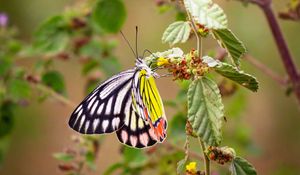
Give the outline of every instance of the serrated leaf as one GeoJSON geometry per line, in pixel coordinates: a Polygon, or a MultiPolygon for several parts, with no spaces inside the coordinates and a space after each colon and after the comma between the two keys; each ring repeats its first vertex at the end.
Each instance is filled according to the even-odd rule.
{"type": "Polygon", "coordinates": [[[219,42],[221,47],[225,48],[232,59],[235,65],[238,66],[240,65],[240,59],[242,56],[242,55],[246,53],[246,49],[243,43],[233,34],[231,30],[227,29],[218,29],[220,30],[215,30],[213,31],[214,35],[219,42]]]}
{"type": "Polygon", "coordinates": [[[42,52],[51,54],[55,54],[60,52],[64,50],[67,46],[69,41],[69,36],[67,26],[68,25],[66,21],[63,16],[54,16],[50,18],[47,21],[41,25],[35,34],[35,38],[33,46],[33,49],[37,52],[42,52]]]}
{"type": "Polygon", "coordinates": [[[227,63],[221,62],[222,63],[215,67],[215,71],[225,77],[245,87],[254,92],[256,92],[258,89],[258,82],[255,77],[240,70],[239,70],[235,67],[227,63]]]}
{"type": "Polygon", "coordinates": [[[187,41],[190,35],[191,28],[189,22],[182,21],[178,21],[169,25],[163,34],[162,38],[162,42],[165,43],[169,43],[171,46],[178,43],[183,43],[187,41]]]}
{"type": "Polygon", "coordinates": [[[53,157],[58,160],[66,162],[70,162],[70,161],[74,160],[75,157],[73,155],[65,153],[56,153],[52,155],[54,156],[53,157]]]}
{"type": "Polygon", "coordinates": [[[55,71],[51,71],[44,73],[42,76],[42,83],[50,87],[55,91],[59,93],[64,93],[65,91],[65,85],[63,76],[59,72],[55,71]]]}
{"type": "Polygon", "coordinates": [[[206,28],[211,29],[222,29],[227,28],[227,18],[224,12],[220,6],[214,3],[210,0],[184,0],[185,7],[192,16],[196,22],[202,25],[206,28]]]}
{"type": "Polygon", "coordinates": [[[126,12],[125,7],[122,1],[120,0],[99,0],[94,9],[92,13],[93,18],[93,22],[99,27],[108,32],[114,33],[119,32],[119,31],[124,23],[126,18],[126,12]]]}
{"type": "Polygon", "coordinates": [[[9,82],[9,84],[8,91],[10,95],[11,95],[13,99],[18,100],[28,98],[30,95],[30,91],[31,89],[29,83],[27,81],[20,79],[14,79],[9,82]]]}
{"type": "Polygon", "coordinates": [[[203,56],[202,59],[203,63],[205,63],[210,67],[216,67],[219,63],[220,65],[220,61],[216,60],[209,56],[203,56]]]}
{"type": "Polygon", "coordinates": [[[221,133],[222,121],[224,114],[224,107],[221,98],[220,92],[216,83],[213,81],[205,77],[194,81],[190,85],[188,92],[188,119],[190,122],[194,131],[206,144],[211,145],[219,145],[221,141],[221,133]]]}
{"type": "Polygon", "coordinates": [[[254,167],[246,160],[240,157],[235,157],[232,163],[231,162],[230,170],[232,175],[256,175],[257,173],[254,167]]]}

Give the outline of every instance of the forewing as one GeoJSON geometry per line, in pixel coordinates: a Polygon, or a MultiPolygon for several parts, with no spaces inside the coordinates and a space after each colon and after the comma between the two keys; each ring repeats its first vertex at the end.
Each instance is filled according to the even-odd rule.
{"type": "Polygon", "coordinates": [[[133,107],[131,99],[130,99],[126,105],[125,110],[127,112],[125,117],[125,121],[123,127],[116,131],[117,136],[120,142],[129,146],[136,148],[143,148],[151,146],[157,143],[157,139],[155,133],[154,135],[154,131],[149,124],[140,117],[136,112],[133,107]]]}
{"type": "Polygon", "coordinates": [[[92,91],[78,106],[74,111],[71,116],[69,122],[69,126],[76,131],[85,134],[95,134],[110,133],[116,131],[124,125],[125,111],[125,106],[130,99],[131,102],[131,93],[132,81],[135,70],[131,69],[120,73],[112,77],[101,84],[92,91]]]}

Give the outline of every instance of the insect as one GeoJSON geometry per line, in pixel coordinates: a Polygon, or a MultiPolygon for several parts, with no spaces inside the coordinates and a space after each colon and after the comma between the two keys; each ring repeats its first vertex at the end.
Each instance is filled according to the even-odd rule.
{"type": "MultiPolygon", "coordinates": [[[[99,85],[79,104],[71,115],[69,122],[69,126],[76,131],[83,134],[102,134],[116,132],[117,137],[121,143],[136,148],[143,148],[151,146],[159,142],[163,142],[166,137],[167,121],[161,97],[160,96],[154,80],[158,75],[155,71],[150,68],[143,59],[137,56],[137,40],[136,43],[136,54],[133,50],[128,41],[121,32],[122,35],[136,57],[135,67],[113,76],[99,85]]],[[[136,29],[136,39],[137,37],[137,27],[136,29]]]]}

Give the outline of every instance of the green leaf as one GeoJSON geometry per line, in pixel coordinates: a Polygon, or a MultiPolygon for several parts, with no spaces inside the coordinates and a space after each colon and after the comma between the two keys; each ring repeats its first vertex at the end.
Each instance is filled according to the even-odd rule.
{"type": "Polygon", "coordinates": [[[189,22],[181,21],[177,21],[169,25],[163,34],[162,38],[162,42],[165,43],[169,43],[171,46],[178,43],[183,43],[187,41],[190,35],[191,28],[189,22]]]}
{"type": "Polygon", "coordinates": [[[107,169],[105,171],[103,174],[104,175],[109,175],[113,174],[116,170],[123,168],[124,164],[120,163],[116,163],[112,165],[107,169]]]}
{"type": "Polygon", "coordinates": [[[115,57],[111,57],[107,58],[104,58],[100,60],[100,66],[101,68],[107,76],[111,76],[119,72],[121,68],[121,66],[117,58],[115,57]]]}
{"type": "Polygon", "coordinates": [[[86,75],[95,69],[99,68],[100,70],[99,63],[99,62],[95,60],[89,60],[88,62],[83,65],[82,70],[82,74],[85,75],[86,75]]]}
{"type": "Polygon", "coordinates": [[[8,45],[9,52],[12,54],[17,54],[22,48],[22,44],[20,40],[11,39],[8,43],[7,45],[8,45]]]}
{"type": "Polygon", "coordinates": [[[87,164],[90,169],[94,170],[98,169],[96,167],[95,160],[95,156],[93,152],[89,151],[88,151],[85,156],[85,159],[87,164]]]}
{"type": "Polygon", "coordinates": [[[227,28],[227,18],[221,7],[220,7],[216,4],[213,3],[212,0],[184,0],[185,7],[192,16],[196,22],[204,26],[209,29],[222,29],[227,28]]]}
{"type": "Polygon", "coordinates": [[[86,44],[85,45],[81,47],[79,51],[80,55],[87,56],[93,58],[93,59],[98,58],[100,57],[102,52],[101,43],[99,41],[95,40],[92,40],[86,44]]]}
{"type": "Polygon", "coordinates": [[[222,47],[226,49],[229,55],[232,59],[235,65],[238,66],[240,65],[240,59],[245,52],[246,54],[246,49],[243,43],[233,34],[231,30],[227,29],[220,29],[218,30],[214,30],[213,33],[215,37],[219,42],[221,46],[222,47]]]}
{"type": "Polygon", "coordinates": [[[176,109],[177,109],[178,105],[177,105],[176,101],[170,100],[163,100],[163,103],[165,107],[170,107],[176,109]]]}
{"type": "Polygon", "coordinates": [[[70,162],[70,161],[74,160],[75,157],[73,155],[65,153],[54,153],[53,156],[55,159],[66,162],[70,162]]]}
{"type": "Polygon", "coordinates": [[[85,93],[88,94],[92,92],[97,86],[102,81],[99,79],[90,79],[86,84],[85,89],[85,93]]]}
{"type": "Polygon", "coordinates": [[[175,141],[179,140],[183,140],[186,136],[185,129],[186,117],[187,116],[180,112],[173,116],[169,124],[168,133],[168,137],[173,139],[175,141]]]}
{"type": "Polygon", "coordinates": [[[181,158],[185,156],[185,153],[181,151],[174,151],[176,152],[169,151],[168,154],[161,154],[159,155],[159,159],[157,164],[156,167],[159,171],[161,175],[173,175],[178,174],[173,170],[177,167],[178,163],[178,160],[183,159],[181,158]]]}
{"type": "Polygon", "coordinates": [[[224,107],[222,103],[220,92],[216,83],[213,81],[205,77],[204,78],[193,81],[190,86],[188,92],[188,118],[195,132],[206,144],[211,145],[219,145],[221,141],[221,130],[222,122],[224,114],[224,107]]]}
{"type": "Polygon", "coordinates": [[[43,52],[51,54],[55,54],[60,52],[64,50],[67,46],[69,41],[68,24],[66,20],[65,20],[63,16],[53,16],[40,26],[36,33],[35,34],[35,38],[33,46],[33,49],[38,52],[43,52]]]}
{"type": "Polygon", "coordinates": [[[99,1],[96,5],[92,13],[93,18],[93,22],[99,27],[103,29],[108,32],[115,33],[119,32],[119,31],[124,23],[126,18],[126,10],[124,5],[122,1],[120,0],[99,0],[99,1]]]}
{"type": "Polygon", "coordinates": [[[8,92],[12,97],[12,98],[16,100],[25,99],[29,97],[31,92],[30,91],[31,89],[29,83],[27,81],[19,79],[14,79],[9,82],[8,92]]]}
{"type": "Polygon", "coordinates": [[[148,157],[144,154],[142,150],[140,150],[132,148],[126,146],[125,145],[123,154],[124,156],[124,163],[128,164],[129,166],[129,167],[133,168],[141,166],[146,164],[148,160],[148,157]]]}
{"type": "Polygon", "coordinates": [[[13,110],[15,105],[13,103],[9,102],[4,102],[0,107],[0,137],[1,139],[5,136],[11,133],[11,132],[13,128],[14,123],[14,119],[13,110]]]}
{"type": "Polygon", "coordinates": [[[168,4],[164,4],[159,6],[158,7],[158,12],[161,14],[165,13],[171,10],[172,8],[172,6],[168,4]]]}
{"type": "Polygon", "coordinates": [[[257,173],[254,167],[246,160],[240,157],[235,157],[232,163],[231,162],[230,170],[232,175],[256,175],[257,173]]]}
{"type": "Polygon", "coordinates": [[[1,138],[0,141],[0,167],[1,169],[4,161],[5,161],[6,155],[8,151],[9,149],[10,151],[11,146],[10,148],[11,139],[11,135],[6,135],[6,136],[1,138]]]}
{"type": "Polygon", "coordinates": [[[186,163],[186,159],[184,159],[180,160],[177,164],[177,174],[181,174],[183,171],[185,167],[186,163]]]}
{"type": "Polygon", "coordinates": [[[12,61],[10,57],[1,57],[0,60],[0,75],[1,77],[5,75],[9,70],[12,66],[12,61]]]}
{"type": "Polygon", "coordinates": [[[51,71],[44,73],[42,76],[42,83],[50,87],[55,91],[59,93],[64,93],[65,91],[65,85],[63,76],[59,72],[55,71],[51,71]]]}
{"type": "Polygon", "coordinates": [[[245,92],[246,91],[238,90],[233,96],[227,99],[225,103],[226,109],[225,111],[226,115],[230,116],[230,118],[237,117],[241,117],[242,112],[246,111],[245,110],[246,104],[247,104],[247,100],[245,92]]]}
{"type": "Polygon", "coordinates": [[[176,21],[185,21],[187,19],[187,15],[186,12],[178,11],[176,14],[176,21]]]}
{"type": "Polygon", "coordinates": [[[254,92],[256,92],[258,89],[258,82],[255,77],[252,76],[252,75],[242,72],[244,71],[239,70],[235,67],[227,63],[222,62],[221,61],[219,65],[215,67],[215,71],[225,77],[245,87],[254,92]]]}

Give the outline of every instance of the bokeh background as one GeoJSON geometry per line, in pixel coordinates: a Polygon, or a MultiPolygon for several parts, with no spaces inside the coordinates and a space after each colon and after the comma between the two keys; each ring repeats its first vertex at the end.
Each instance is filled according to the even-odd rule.
{"type": "MultiPolygon", "coordinates": [[[[256,167],[258,174],[283,175],[293,175],[300,174],[300,110],[294,97],[285,95],[285,90],[246,61],[242,61],[242,67],[248,72],[256,76],[261,84],[259,90],[256,94],[246,90],[241,90],[242,98],[246,99],[247,103],[238,117],[227,116],[227,122],[224,126],[224,143],[231,144],[230,138],[232,133],[228,128],[238,120],[240,129],[240,139],[250,138],[252,144],[245,144],[247,148],[234,148],[238,151],[241,149],[249,161],[256,167]]],[[[68,127],[67,122],[73,109],[63,105],[54,100],[48,100],[42,104],[34,103],[25,108],[18,109],[14,132],[6,159],[0,170],[0,175],[35,175],[40,174],[47,175],[60,174],[57,167],[58,163],[51,155],[61,150],[71,144],[70,137],[74,132],[68,127]]],[[[286,75],[279,56],[277,49],[262,11],[252,4],[245,8],[239,1],[216,1],[224,10],[228,17],[230,28],[245,44],[249,53],[282,76],[286,75]]],[[[139,38],[140,53],[145,47],[153,52],[166,50],[170,46],[161,43],[161,37],[164,30],[174,19],[174,12],[159,14],[154,2],[150,0],[124,0],[128,15],[123,30],[129,40],[134,41],[135,35],[135,25],[139,26],[140,31],[139,38]]],[[[72,4],[73,0],[28,0],[24,1],[16,0],[0,0],[0,11],[8,14],[10,25],[18,27],[21,38],[28,41],[32,39],[32,34],[39,24],[49,16],[59,13],[72,4]]],[[[58,70],[62,72],[65,77],[69,98],[76,103],[80,102],[84,96],[83,90],[86,79],[80,74],[80,68],[77,62],[71,61],[57,63],[58,70]]],[[[280,20],[279,22],[291,52],[298,67],[300,66],[300,34],[300,23],[280,20]]],[[[99,154],[98,163],[98,175],[109,165],[120,159],[118,142],[113,134],[108,136],[99,154]]],[[[126,44],[119,35],[111,35],[120,42],[115,53],[119,57],[123,70],[132,67],[134,63],[134,57],[126,44]]],[[[165,78],[157,80],[157,85],[163,99],[174,99],[178,89],[177,85],[170,79],[165,78]]],[[[288,0],[274,0],[273,9],[277,12],[283,10],[288,0]]],[[[216,47],[216,43],[207,38],[204,47],[206,51],[216,47]]],[[[195,45],[193,40],[189,44],[181,45],[186,52],[195,45]]],[[[30,66],[32,60],[24,60],[22,64],[30,66]]],[[[171,109],[167,108],[166,112],[168,117],[173,114],[171,109]]]]}

